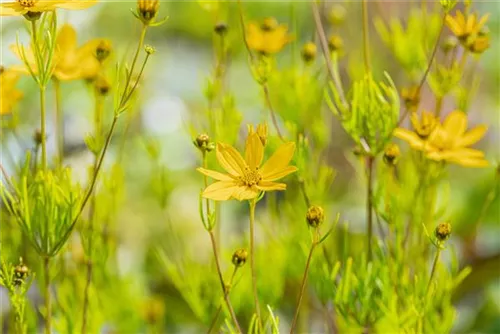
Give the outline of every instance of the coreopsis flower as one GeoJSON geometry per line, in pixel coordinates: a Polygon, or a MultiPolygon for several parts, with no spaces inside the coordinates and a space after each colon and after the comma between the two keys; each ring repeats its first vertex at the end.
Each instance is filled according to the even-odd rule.
{"type": "Polygon", "coordinates": [[[476,38],[473,39],[473,41],[469,42],[466,47],[469,51],[476,54],[480,54],[482,53],[490,47],[490,39],[488,35],[484,35],[486,36],[480,36],[476,38]]]}
{"type": "Polygon", "coordinates": [[[305,44],[304,43],[301,54],[303,59],[305,63],[309,63],[313,61],[316,57],[317,52],[317,48],[315,44],[313,42],[309,42],[305,44]]]}
{"type": "Polygon", "coordinates": [[[338,52],[343,50],[344,43],[342,37],[338,35],[333,35],[329,37],[328,42],[328,47],[331,52],[338,52]]]}
{"type": "Polygon", "coordinates": [[[279,25],[277,21],[273,18],[267,18],[260,24],[254,22],[250,22],[247,27],[246,38],[249,48],[262,54],[269,55],[278,53],[284,46],[292,40],[292,38],[288,33],[288,27],[285,25],[279,25]]]}
{"type": "Polygon", "coordinates": [[[20,77],[20,73],[14,70],[6,69],[2,66],[0,70],[0,116],[6,115],[11,113],[13,108],[18,101],[22,98],[23,94],[20,90],[16,89],[15,86],[20,77]]]}
{"type": "MultiPolygon", "coordinates": [[[[103,45],[109,45],[108,41],[101,39],[94,39],[79,47],[77,45],[77,35],[75,29],[69,24],[65,24],[59,29],[56,39],[56,47],[54,53],[53,64],[54,68],[53,75],[56,79],[63,81],[86,79],[94,79],[98,74],[101,67],[101,63],[97,57],[103,45]]],[[[31,49],[25,49],[26,60],[33,72],[36,73],[37,69],[35,57],[31,49]]],[[[11,46],[11,50],[22,60],[22,54],[17,46],[11,46]]],[[[28,74],[29,70],[23,64],[19,69],[28,74]]]]}
{"type": "Polygon", "coordinates": [[[227,174],[202,168],[196,169],[201,173],[219,181],[212,184],[205,189],[202,195],[206,198],[222,201],[233,198],[241,201],[256,198],[263,191],[286,190],[286,184],[273,182],[286,176],[298,170],[295,166],[289,166],[295,150],[295,143],[291,142],[286,143],[279,147],[269,160],[261,166],[264,155],[264,147],[258,134],[254,133],[248,135],[246,142],[245,155],[245,159],[233,146],[226,144],[218,143],[216,147],[216,156],[220,165],[226,170],[227,174]]]}
{"type": "Polygon", "coordinates": [[[466,41],[470,36],[476,36],[481,30],[484,25],[488,19],[489,15],[485,15],[478,19],[478,17],[475,13],[469,14],[466,16],[459,10],[457,10],[455,16],[452,16],[448,14],[446,16],[446,22],[448,26],[455,36],[462,41],[466,41]]]}
{"type": "Polygon", "coordinates": [[[461,165],[467,167],[484,167],[488,166],[488,162],[484,158],[484,153],[481,151],[468,147],[478,142],[486,133],[487,127],[483,125],[478,126],[468,131],[467,130],[467,117],[464,112],[456,110],[449,114],[449,115],[442,124],[437,124],[427,138],[423,138],[416,133],[408,130],[399,128],[395,130],[394,135],[399,138],[409,143],[413,149],[425,152],[426,158],[436,161],[444,161],[461,165]]]}
{"type": "Polygon", "coordinates": [[[96,4],[98,0],[15,0],[17,1],[0,3],[0,16],[19,16],[23,15],[29,19],[31,18],[36,19],[40,17],[41,13],[55,10],[56,8],[75,10],[86,9],[96,4]]]}

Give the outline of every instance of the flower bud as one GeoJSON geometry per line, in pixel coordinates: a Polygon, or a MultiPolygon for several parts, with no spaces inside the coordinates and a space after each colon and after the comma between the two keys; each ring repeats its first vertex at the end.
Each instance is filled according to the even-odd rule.
{"type": "Polygon", "coordinates": [[[227,33],[228,29],[228,25],[224,22],[218,22],[214,27],[214,32],[219,35],[222,36],[223,36],[227,33]]]}
{"type": "Polygon", "coordinates": [[[403,87],[401,90],[401,96],[405,104],[405,107],[410,111],[416,111],[417,108],[420,103],[420,93],[419,86],[414,85],[414,86],[407,87],[403,87]]]}
{"type": "Polygon", "coordinates": [[[36,129],[33,135],[33,139],[35,143],[35,145],[41,145],[43,140],[42,139],[42,134],[41,130],[37,129],[36,129]]]}
{"type": "Polygon", "coordinates": [[[385,163],[389,165],[395,165],[397,162],[399,158],[400,154],[400,150],[398,145],[393,143],[390,143],[385,149],[383,158],[385,163]]]}
{"type": "Polygon", "coordinates": [[[214,148],[214,143],[212,142],[211,141],[210,137],[206,134],[201,134],[196,137],[196,138],[193,143],[200,151],[205,152],[209,152],[213,150],[214,148]]]}
{"type": "Polygon", "coordinates": [[[328,43],[329,50],[332,52],[341,51],[343,48],[343,40],[340,36],[336,35],[334,35],[329,38],[328,43]]]}
{"type": "Polygon", "coordinates": [[[99,62],[103,62],[104,60],[108,58],[108,57],[111,52],[111,45],[110,41],[106,40],[101,40],[97,46],[95,52],[95,56],[99,62]]]}
{"type": "Polygon", "coordinates": [[[144,24],[149,24],[156,16],[159,10],[159,6],[160,6],[159,0],[138,0],[138,4],[137,11],[139,17],[144,24]]]}
{"type": "Polygon", "coordinates": [[[437,227],[435,231],[435,235],[438,240],[442,242],[448,239],[451,233],[451,224],[449,223],[440,223],[437,227]]]}
{"type": "Polygon", "coordinates": [[[303,58],[304,62],[309,63],[313,61],[316,57],[317,52],[317,48],[315,44],[313,42],[309,42],[305,44],[304,45],[302,51],[302,60],[303,58]]]}
{"type": "Polygon", "coordinates": [[[333,5],[328,16],[328,18],[331,24],[335,25],[339,25],[343,23],[345,19],[346,13],[346,9],[342,5],[336,4],[334,5],[333,5]]]}
{"type": "Polygon", "coordinates": [[[441,47],[441,48],[445,54],[451,51],[457,47],[458,43],[458,41],[456,37],[451,35],[452,36],[448,36],[442,44],[441,47]]]}
{"type": "Polygon", "coordinates": [[[261,28],[264,31],[271,31],[275,30],[278,26],[278,22],[275,18],[271,17],[267,18],[266,18],[262,21],[261,28]]]}
{"type": "Polygon", "coordinates": [[[156,51],[154,47],[150,45],[145,45],[144,49],[147,54],[150,55],[154,54],[156,51]]]}
{"type": "Polygon", "coordinates": [[[149,324],[155,324],[159,322],[164,316],[165,311],[165,307],[164,303],[162,299],[158,297],[151,297],[145,301],[143,310],[143,314],[145,321],[149,324]]]}
{"type": "Polygon", "coordinates": [[[243,266],[246,262],[248,255],[248,253],[246,249],[237,249],[233,254],[232,258],[232,262],[234,266],[239,267],[243,266]]]}
{"type": "Polygon", "coordinates": [[[105,96],[103,95],[107,95],[109,92],[111,87],[109,82],[104,75],[100,75],[95,79],[94,84],[94,86],[99,94],[105,96]]]}
{"type": "Polygon", "coordinates": [[[306,220],[309,226],[315,228],[319,227],[323,222],[324,220],[324,211],[322,207],[318,206],[310,206],[308,210],[306,216],[306,220]]]}
{"type": "Polygon", "coordinates": [[[27,277],[28,277],[30,272],[28,267],[24,264],[22,258],[20,258],[20,262],[14,269],[14,275],[13,279],[14,285],[18,286],[22,285],[27,277]]]}

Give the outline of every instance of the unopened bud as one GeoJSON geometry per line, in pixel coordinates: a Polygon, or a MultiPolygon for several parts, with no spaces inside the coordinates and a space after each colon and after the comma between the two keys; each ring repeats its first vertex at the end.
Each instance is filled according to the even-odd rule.
{"type": "Polygon", "coordinates": [[[235,267],[240,267],[244,265],[246,262],[248,255],[248,253],[246,249],[238,249],[233,253],[232,260],[233,265],[237,266],[235,267]]]}
{"type": "Polygon", "coordinates": [[[451,234],[451,224],[449,223],[441,223],[436,227],[435,234],[436,238],[440,241],[444,241],[448,239],[451,234]]]}
{"type": "Polygon", "coordinates": [[[324,211],[322,207],[318,206],[310,206],[308,210],[306,216],[306,220],[309,226],[316,228],[320,226],[323,223],[324,219],[324,211]]]}
{"type": "Polygon", "coordinates": [[[302,51],[302,60],[303,58],[304,62],[309,63],[313,61],[316,57],[317,52],[317,48],[315,44],[313,42],[309,42],[305,44],[304,45],[302,51]]]}

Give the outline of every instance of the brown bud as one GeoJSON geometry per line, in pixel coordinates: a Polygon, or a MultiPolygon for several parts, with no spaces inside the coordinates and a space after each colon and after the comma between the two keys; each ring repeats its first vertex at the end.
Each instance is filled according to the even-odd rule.
{"type": "Polygon", "coordinates": [[[451,234],[451,224],[449,223],[441,223],[436,227],[435,234],[436,238],[440,241],[444,241],[448,239],[451,234]]]}
{"type": "Polygon", "coordinates": [[[208,135],[203,133],[197,136],[193,143],[200,151],[205,152],[209,152],[213,150],[214,148],[214,143],[213,143],[208,135]]]}
{"type": "Polygon", "coordinates": [[[23,265],[22,257],[19,264],[15,267],[14,271],[14,275],[13,279],[14,285],[18,286],[22,284],[29,275],[30,271],[28,267],[24,264],[23,265]]]}
{"type": "Polygon", "coordinates": [[[320,226],[323,223],[324,219],[324,211],[322,207],[318,206],[310,206],[308,210],[306,216],[306,220],[309,226],[316,228],[320,226]]]}
{"type": "Polygon", "coordinates": [[[261,25],[261,29],[264,31],[271,31],[275,30],[278,26],[278,23],[276,19],[272,17],[270,17],[264,19],[261,25]]]}
{"type": "Polygon", "coordinates": [[[237,266],[235,267],[240,267],[244,265],[246,262],[248,255],[248,253],[246,249],[238,249],[233,253],[232,260],[233,265],[237,266]]]}
{"type": "Polygon", "coordinates": [[[343,44],[344,46],[343,40],[340,36],[336,35],[334,35],[329,38],[328,43],[329,50],[332,52],[341,51],[343,48],[343,44]]]}
{"type": "Polygon", "coordinates": [[[108,57],[111,52],[111,45],[110,41],[102,39],[99,43],[96,48],[95,52],[95,56],[99,62],[103,62],[108,57]]]}
{"type": "Polygon", "coordinates": [[[400,150],[398,145],[393,143],[390,143],[385,149],[383,158],[385,163],[389,165],[395,165],[397,162],[399,158],[400,154],[400,150]]]}
{"type": "Polygon", "coordinates": [[[316,57],[317,52],[317,48],[315,44],[313,42],[309,42],[303,45],[301,56],[302,55],[303,62],[309,63],[313,61],[316,57]]]}
{"type": "Polygon", "coordinates": [[[214,27],[214,32],[219,35],[222,36],[226,34],[228,30],[228,25],[224,22],[218,22],[214,27]]]}

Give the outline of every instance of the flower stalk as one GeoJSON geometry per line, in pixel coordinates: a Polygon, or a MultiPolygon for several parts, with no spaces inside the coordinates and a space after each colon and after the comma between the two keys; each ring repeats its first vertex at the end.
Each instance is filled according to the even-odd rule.
{"type": "Polygon", "coordinates": [[[249,202],[250,230],[250,262],[252,278],[252,286],[254,301],[255,310],[258,320],[259,328],[262,328],[262,320],[260,310],[258,294],[257,287],[257,280],[255,260],[255,214],[256,200],[252,198],[249,202]]]}

